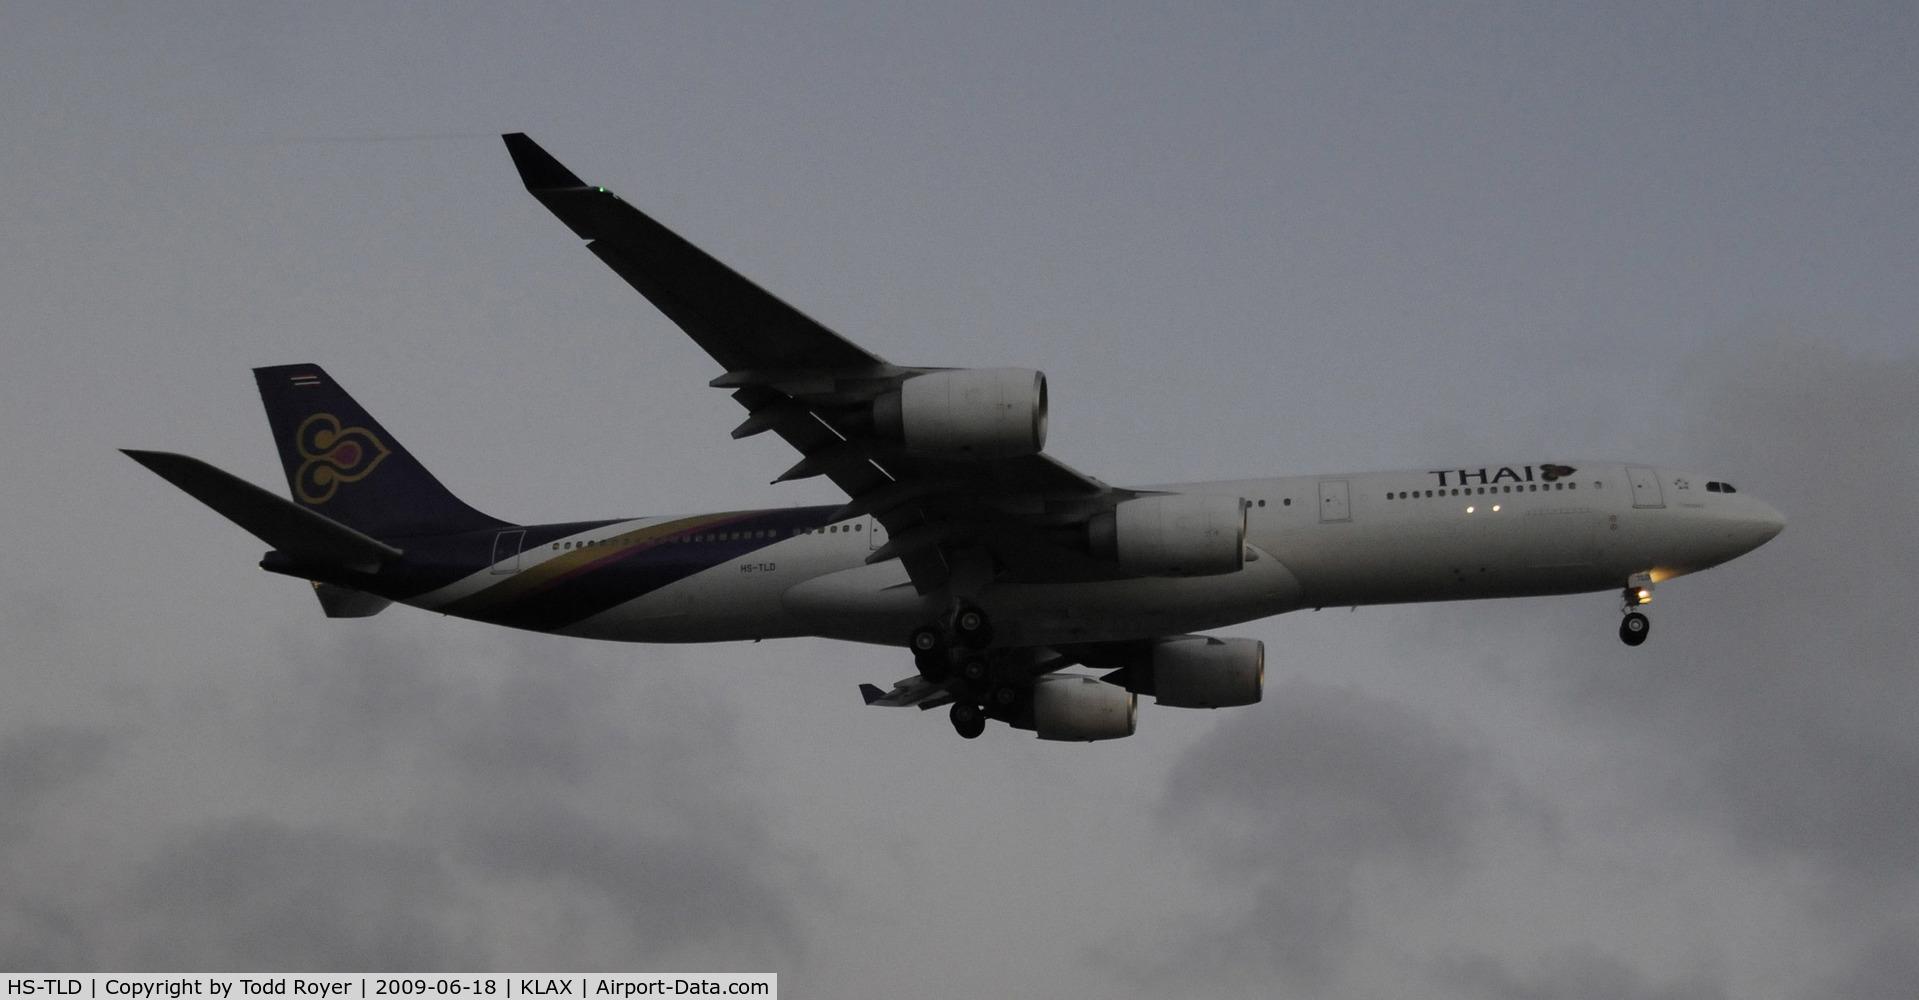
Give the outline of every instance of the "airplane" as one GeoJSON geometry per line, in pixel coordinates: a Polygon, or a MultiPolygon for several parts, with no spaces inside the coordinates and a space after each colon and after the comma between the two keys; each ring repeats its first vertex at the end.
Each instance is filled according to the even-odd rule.
{"type": "Polygon", "coordinates": [[[457,498],[317,364],[254,369],[292,499],[288,499],[184,454],[126,449],[130,457],[272,546],[260,568],[311,582],[328,617],[368,617],[394,602],[513,628],[613,641],[679,643],[813,636],[907,648],[917,671],[888,689],[859,685],[870,706],[944,708],[960,737],[978,738],[992,719],[1048,740],[1096,741],[1133,735],[1141,694],[1170,707],[1221,708],[1259,702],[1266,672],[1263,642],[1200,634],[1299,609],[1603,592],[1622,593],[1621,640],[1638,647],[1650,632],[1643,608],[1658,583],[1732,560],[1778,535],[1784,516],[1721,476],[1640,464],[1523,455],[1503,464],[1123,487],[1075,471],[1044,452],[1050,410],[1045,375],[1029,370],[896,366],[815,322],[602,187],[588,185],[522,133],[502,137],[527,190],[724,369],[709,385],[728,390],[747,413],[733,438],[773,432],[801,456],[775,483],[824,476],[848,496],[846,504],[522,525],[486,515],[457,498]]]}

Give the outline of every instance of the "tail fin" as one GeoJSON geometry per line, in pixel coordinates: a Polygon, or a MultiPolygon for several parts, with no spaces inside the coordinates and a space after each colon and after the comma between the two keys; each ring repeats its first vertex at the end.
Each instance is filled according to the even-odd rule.
{"type": "Polygon", "coordinates": [[[294,500],[309,509],[378,539],[490,529],[506,523],[475,510],[453,495],[316,364],[255,368],[256,379],[294,500]]]}

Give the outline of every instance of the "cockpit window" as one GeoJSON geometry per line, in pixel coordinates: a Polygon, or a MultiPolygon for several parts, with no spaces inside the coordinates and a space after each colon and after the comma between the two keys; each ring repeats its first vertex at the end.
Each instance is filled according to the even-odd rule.
{"type": "Polygon", "coordinates": [[[1736,489],[1732,484],[1724,482],[1713,481],[1707,483],[1706,490],[1710,492],[1737,493],[1736,489]]]}

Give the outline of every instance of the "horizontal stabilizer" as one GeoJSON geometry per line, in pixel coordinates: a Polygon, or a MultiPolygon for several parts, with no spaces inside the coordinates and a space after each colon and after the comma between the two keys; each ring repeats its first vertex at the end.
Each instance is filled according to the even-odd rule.
{"type": "Polygon", "coordinates": [[[379,613],[393,602],[389,599],[347,587],[313,580],[316,594],[328,618],[354,618],[369,617],[379,613]]]}
{"type": "Polygon", "coordinates": [[[954,700],[952,694],[942,685],[917,674],[895,683],[891,692],[883,692],[875,685],[862,683],[859,687],[866,704],[887,707],[918,707],[923,710],[938,707],[954,700]]]}
{"type": "Polygon", "coordinates": [[[272,546],[306,565],[370,573],[377,571],[383,562],[402,556],[402,551],[199,460],[173,453],[123,449],[123,453],[272,546]]]}

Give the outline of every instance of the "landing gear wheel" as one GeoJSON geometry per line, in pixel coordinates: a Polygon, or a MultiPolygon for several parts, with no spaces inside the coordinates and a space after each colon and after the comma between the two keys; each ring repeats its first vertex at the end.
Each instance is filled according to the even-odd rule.
{"type": "Polygon", "coordinates": [[[1622,641],[1629,646],[1639,646],[1645,642],[1649,633],[1649,621],[1644,614],[1637,612],[1630,612],[1625,616],[1620,625],[1619,634],[1622,641]]]}
{"type": "Polygon", "coordinates": [[[963,701],[954,703],[949,714],[952,723],[960,736],[968,740],[978,738],[984,731],[987,719],[979,706],[963,701]]]}
{"type": "Polygon", "coordinates": [[[919,673],[928,681],[937,683],[946,679],[951,673],[951,662],[942,650],[931,653],[915,653],[914,660],[919,673]]]}
{"type": "Polygon", "coordinates": [[[992,637],[992,630],[986,614],[976,607],[962,606],[954,617],[954,632],[959,643],[969,648],[983,648],[990,644],[992,637]]]}
{"type": "Polygon", "coordinates": [[[988,696],[985,709],[989,717],[1010,721],[1017,716],[1022,698],[1022,693],[1018,687],[1011,684],[1001,684],[994,687],[988,696]]]}
{"type": "Polygon", "coordinates": [[[944,680],[950,673],[951,665],[942,635],[936,628],[922,627],[913,631],[909,639],[909,647],[913,653],[916,665],[921,675],[930,681],[937,682],[944,680]]]}
{"type": "Polygon", "coordinates": [[[962,662],[959,668],[960,676],[966,681],[973,684],[978,684],[984,681],[989,672],[989,667],[985,660],[974,656],[962,662]]]}
{"type": "Polygon", "coordinates": [[[930,626],[923,626],[912,631],[909,641],[910,648],[917,654],[935,652],[940,650],[944,644],[943,638],[939,630],[930,626]]]}

